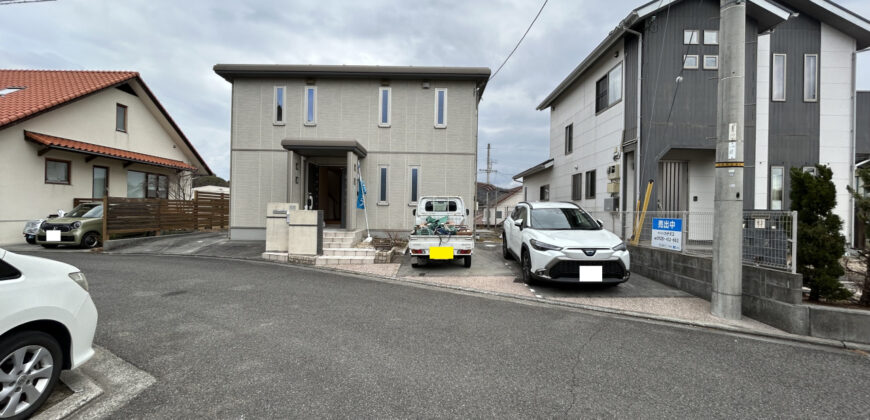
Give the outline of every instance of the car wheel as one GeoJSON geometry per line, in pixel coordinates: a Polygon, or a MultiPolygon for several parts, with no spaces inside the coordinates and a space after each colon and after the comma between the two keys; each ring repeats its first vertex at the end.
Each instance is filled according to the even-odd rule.
{"type": "Polygon", "coordinates": [[[36,237],[33,235],[27,235],[26,238],[26,242],[29,244],[36,244],[36,237]]]}
{"type": "Polygon", "coordinates": [[[472,264],[472,258],[471,256],[462,257],[464,258],[464,267],[466,268],[470,268],[472,264]]]}
{"type": "Polygon", "coordinates": [[[507,242],[507,238],[505,236],[503,239],[502,245],[503,259],[508,260],[512,259],[512,257],[508,250],[506,242],[507,242]]]}
{"type": "Polygon", "coordinates": [[[45,333],[36,331],[23,331],[0,340],[0,419],[25,419],[38,410],[52,392],[57,382],[63,365],[62,352],[58,342],[51,336],[45,333]]]}
{"type": "Polygon", "coordinates": [[[95,247],[99,244],[99,235],[94,232],[87,232],[83,237],[80,244],[81,248],[91,249],[95,247]]]}
{"type": "Polygon", "coordinates": [[[526,284],[530,284],[534,283],[534,279],[531,272],[531,262],[529,253],[527,249],[523,249],[521,257],[521,267],[523,280],[526,284]]]}
{"type": "Polygon", "coordinates": [[[419,257],[414,257],[413,256],[414,260],[412,260],[412,268],[418,268],[422,267],[426,265],[426,263],[423,258],[419,257]]]}
{"type": "Polygon", "coordinates": [[[42,247],[52,249],[56,248],[59,246],[56,244],[41,244],[42,247]]]}

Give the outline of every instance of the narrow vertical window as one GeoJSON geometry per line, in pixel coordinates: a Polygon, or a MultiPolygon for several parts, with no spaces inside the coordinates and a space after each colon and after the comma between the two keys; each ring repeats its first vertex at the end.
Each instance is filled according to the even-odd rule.
{"type": "Polygon", "coordinates": [[[447,124],[446,116],[447,114],[447,89],[436,89],[435,91],[436,95],[435,100],[435,128],[445,128],[447,124]]]}
{"type": "Polygon", "coordinates": [[[93,169],[92,194],[92,198],[100,198],[104,197],[106,192],[108,188],[108,168],[100,166],[94,166],[93,169]]]}
{"type": "Polygon", "coordinates": [[[381,127],[390,127],[391,123],[391,87],[379,87],[379,116],[378,125],[381,127]]]}
{"type": "Polygon", "coordinates": [[[388,187],[388,168],[385,166],[380,166],[379,169],[379,204],[386,204],[388,201],[388,193],[387,189],[388,187]]]}
{"type": "Polygon", "coordinates": [[[569,125],[565,127],[565,154],[567,155],[573,153],[573,124],[569,124],[569,125]]]}
{"type": "Polygon", "coordinates": [[[419,168],[413,166],[410,170],[410,201],[415,204],[418,200],[418,190],[419,172],[419,168]]]}
{"type": "Polygon", "coordinates": [[[786,101],[786,87],[785,83],[787,71],[786,62],[786,54],[773,54],[771,86],[771,101],[786,101]]]}
{"type": "Polygon", "coordinates": [[[818,55],[814,54],[808,54],[804,56],[804,101],[809,102],[814,102],[818,101],[818,55]]]}
{"type": "Polygon", "coordinates": [[[285,103],[286,99],[285,94],[285,87],[275,87],[274,92],[274,115],[273,124],[280,125],[284,124],[285,120],[285,103]]]}
{"type": "Polygon", "coordinates": [[[127,106],[120,104],[116,104],[116,131],[127,132],[127,106]]]}
{"type": "Polygon", "coordinates": [[[780,166],[772,166],[771,171],[770,192],[771,210],[783,210],[783,196],[784,174],[784,167],[780,166]]]}
{"type": "Polygon", "coordinates": [[[586,171],[586,199],[594,199],[596,194],[596,170],[586,171]]]}
{"type": "Polygon", "coordinates": [[[316,125],[317,99],[317,86],[305,86],[304,105],[304,125],[316,125]]]}
{"type": "Polygon", "coordinates": [[[543,202],[548,201],[549,201],[549,184],[540,187],[540,189],[539,200],[543,202]]]}
{"type": "Polygon", "coordinates": [[[611,106],[615,104],[622,99],[622,64],[620,63],[608,73],[608,105],[611,106]]]}
{"type": "Polygon", "coordinates": [[[578,173],[573,175],[572,176],[571,186],[572,190],[572,195],[571,200],[582,200],[582,173],[578,173]]]}

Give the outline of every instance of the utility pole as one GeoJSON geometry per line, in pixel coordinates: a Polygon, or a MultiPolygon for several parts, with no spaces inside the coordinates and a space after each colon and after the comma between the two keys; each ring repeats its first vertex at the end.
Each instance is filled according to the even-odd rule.
{"type": "Polygon", "coordinates": [[[741,304],[742,294],[743,191],[745,98],[745,57],[746,5],[745,0],[720,0],[720,58],[718,90],[717,130],[715,181],[715,201],[713,247],[713,287],[711,299],[711,312],[714,316],[731,320],[740,319],[742,314],[741,304]]]}
{"type": "Polygon", "coordinates": [[[486,173],[486,185],[487,183],[486,192],[485,217],[484,224],[489,227],[490,217],[490,190],[491,186],[490,181],[490,174],[499,172],[492,169],[491,150],[491,145],[489,142],[487,145],[487,169],[479,171],[486,173]]]}

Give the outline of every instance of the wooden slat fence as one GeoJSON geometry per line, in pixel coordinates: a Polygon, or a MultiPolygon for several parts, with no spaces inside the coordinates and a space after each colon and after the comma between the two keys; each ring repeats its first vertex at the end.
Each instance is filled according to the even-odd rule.
{"type": "Polygon", "coordinates": [[[74,199],[74,205],[86,202],[102,201],[108,210],[104,212],[104,233],[108,232],[108,236],[116,234],[146,233],[153,232],[157,234],[168,231],[215,230],[227,229],[229,222],[229,194],[196,193],[194,200],[149,199],[110,197],[104,199],[80,198],[74,199]]]}

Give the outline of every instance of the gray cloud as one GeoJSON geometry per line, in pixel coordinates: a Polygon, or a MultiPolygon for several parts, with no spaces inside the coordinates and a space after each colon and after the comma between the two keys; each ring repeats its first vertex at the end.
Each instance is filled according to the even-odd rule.
{"type": "MultiPolygon", "coordinates": [[[[229,177],[230,85],[211,71],[215,63],[283,63],[483,66],[496,69],[515,44],[539,8],[541,1],[503,0],[479,1],[446,0],[419,2],[391,0],[303,2],[299,1],[127,0],[123,1],[59,0],[55,2],[0,6],[0,55],[3,68],[133,70],[138,71],[209,164],[220,176],[229,177]]],[[[484,169],[486,144],[491,143],[498,173],[493,180],[501,185],[510,185],[512,175],[549,157],[549,113],[534,110],[537,104],[589,53],[626,14],[645,0],[581,1],[551,0],[521,47],[486,90],[480,109],[479,167],[484,169]]],[[[859,88],[870,89],[870,53],[859,57],[859,88]]],[[[863,0],[841,0],[842,5],[862,15],[870,17],[870,4],[863,0]]]]}

